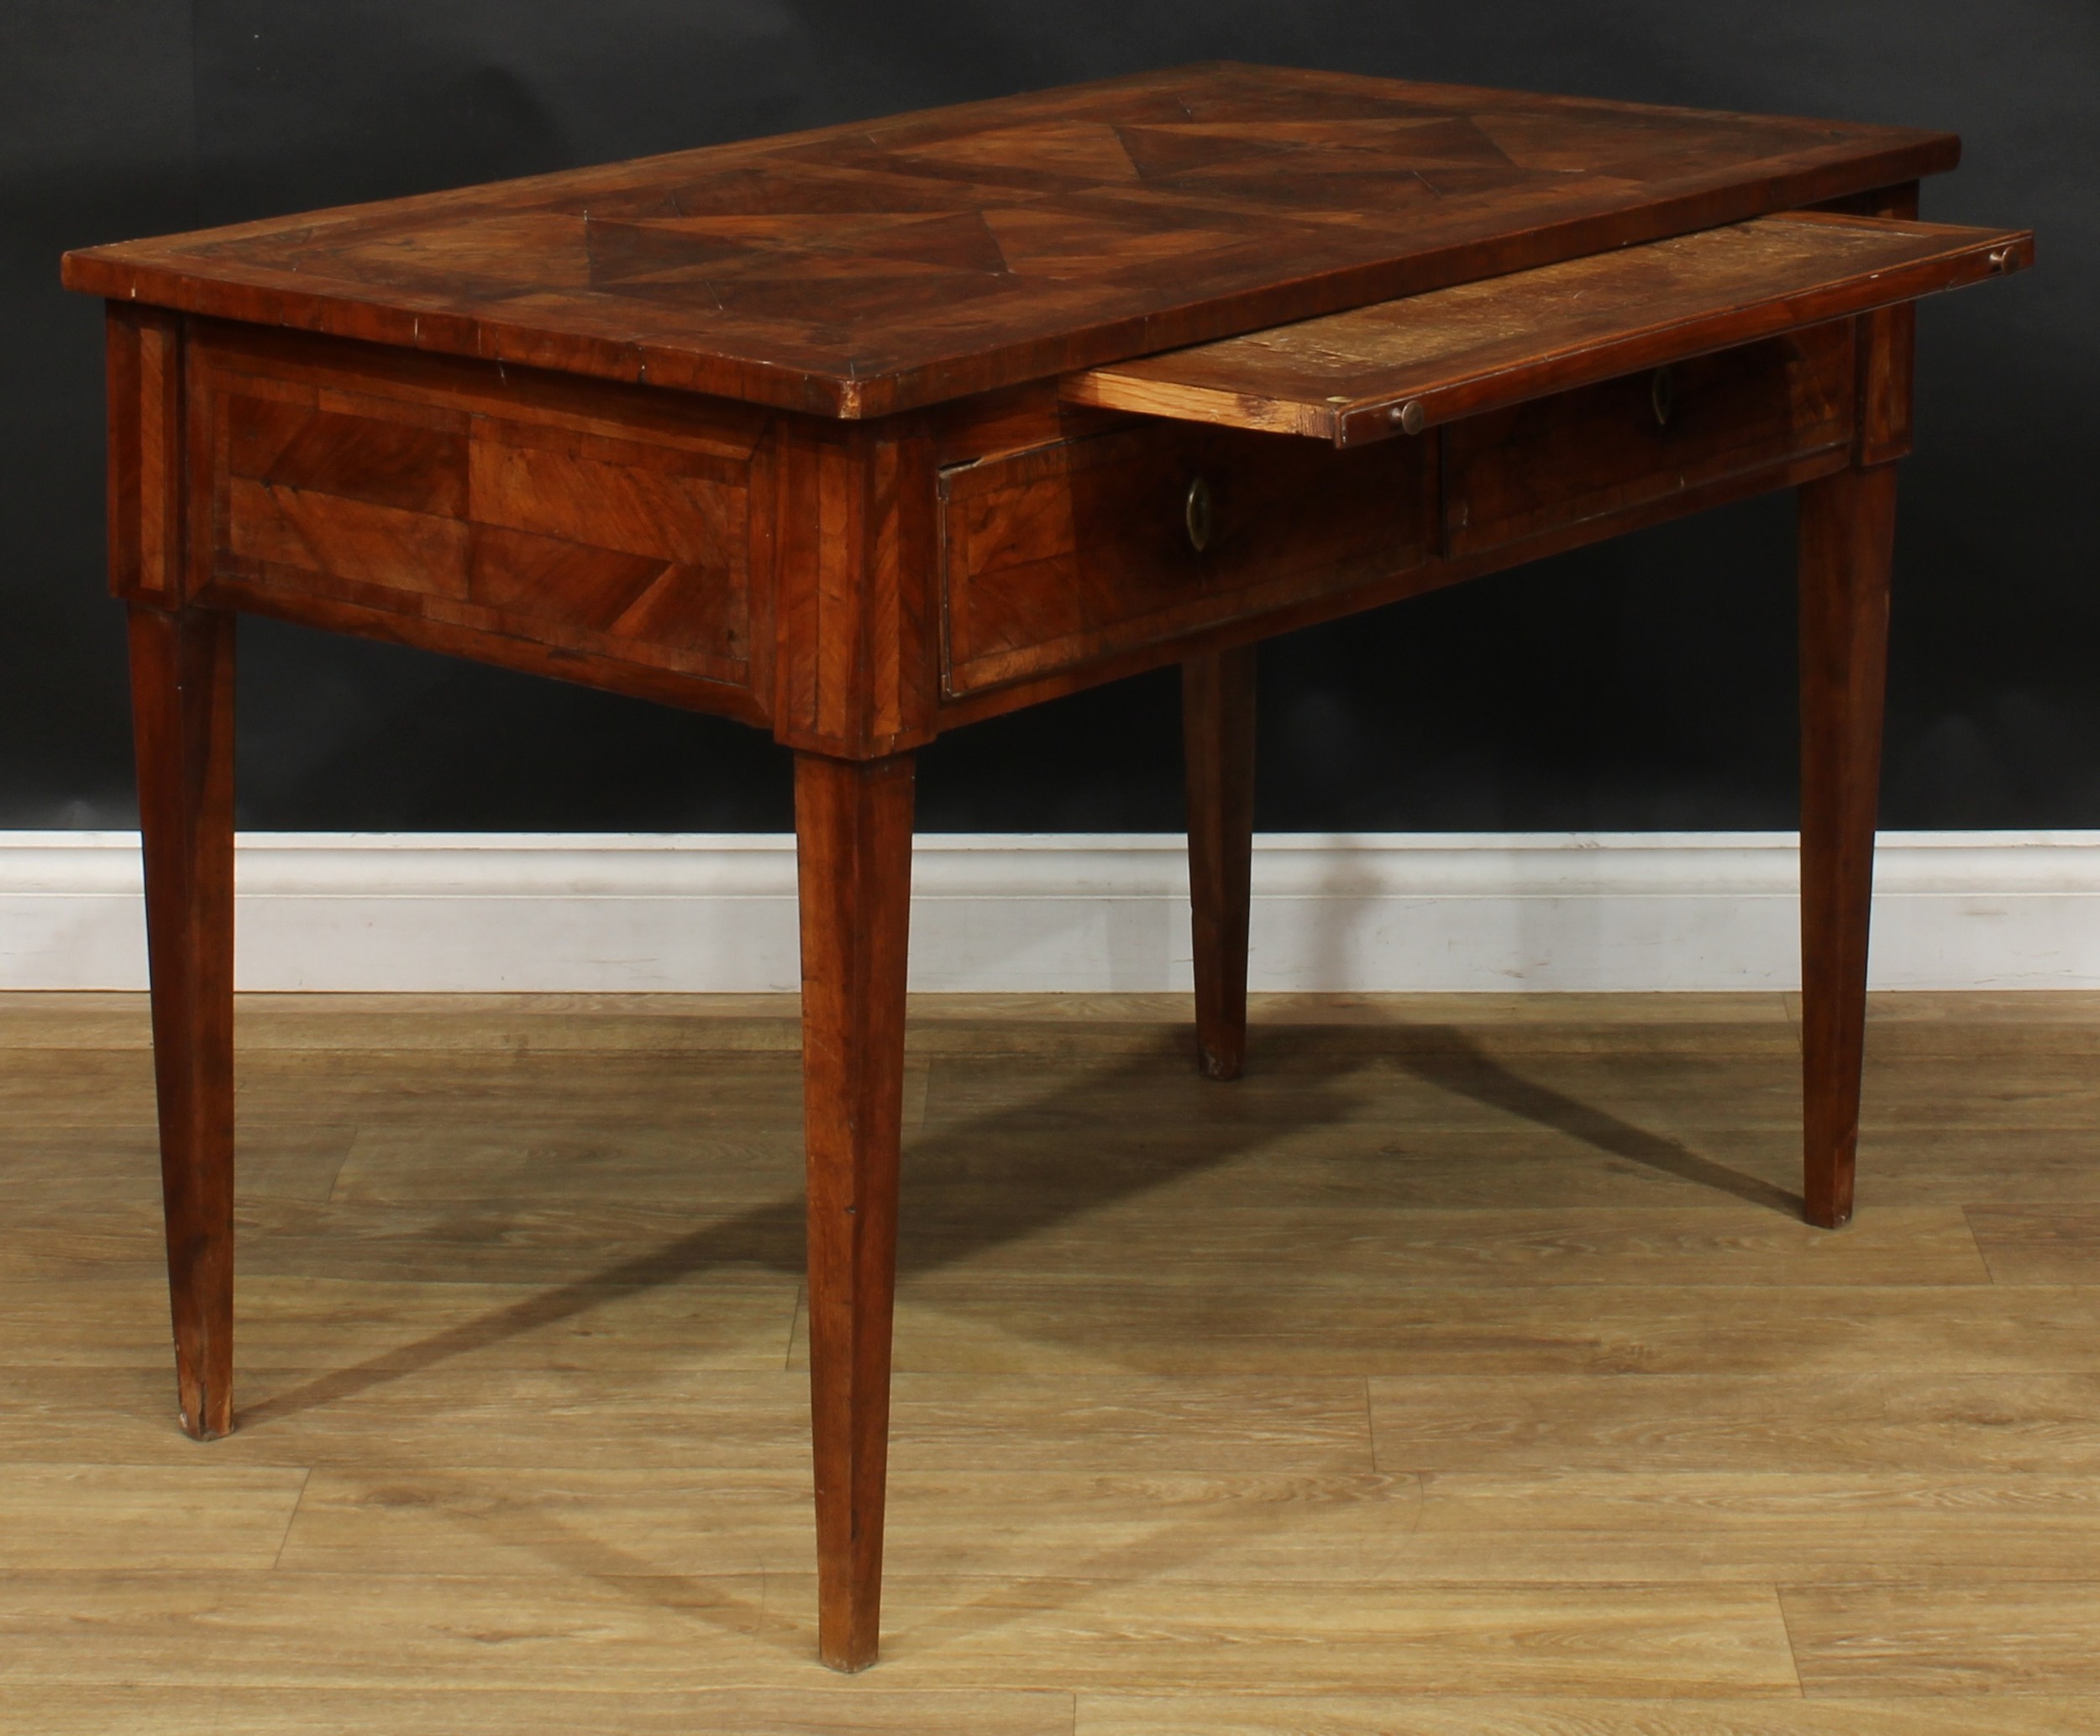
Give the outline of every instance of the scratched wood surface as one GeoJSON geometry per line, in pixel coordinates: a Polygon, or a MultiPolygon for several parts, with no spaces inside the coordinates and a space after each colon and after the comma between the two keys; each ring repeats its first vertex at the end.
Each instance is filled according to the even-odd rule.
{"type": "Polygon", "coordinates": [[[1906,181],[1954,167],[1960,146],[1951,135],[1909,128],[1718,113],[1220,63],[1189,67],[486,186],[87,249],[68,255],[66,282],[86,292],[234,318],[701,391],[830,415],[868,416],[1906,181]]]}
{"type": "Polygon", "coordinates": [[[1311,437],[1343,446],[1410,434],[1459,417],[1670,361],[2000,275],[2032,263],[2032,233],[1798,212],[1735,224],[1409,297],[1074,375],[1061,388],[1068,401],[1114,409],[1311,437]]]}
{"type": "Polygon", "coordinates": [[[1194,1075],[1183,996],[919,999],[907,1035],[902,1264],[884,1661],[845,1681],[814,1663],[796,1010],[785,998],[250,997],[240,1018],[241,1427],[209,1447],[183,1440],[171,1416],[145,1013],[141,997],[0,996],[0,1727],[60,1735],[727,1731],[730,1736],[2092,1736],[2100,1727],[2100,996],[1887,996],[1870,1028],[1863,1215],[1833,1235],[1798,1222],[1798,1015],[1791,997],[1257,997],[1246,1077],[1225,1085],[1194,1075]]]}

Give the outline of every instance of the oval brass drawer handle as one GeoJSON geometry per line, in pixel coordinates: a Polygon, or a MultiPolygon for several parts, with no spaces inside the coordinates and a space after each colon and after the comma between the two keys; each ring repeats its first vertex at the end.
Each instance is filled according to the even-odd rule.
{"type": "Polygon", "coordinates": [[[1213,505],[1211,490],[1206,480],[1200,475],[1189,483],[1184,499],[1184,522],[1190,543],[1197,553],[1203,553],[1210,541],[1213,529],[1213,505]]]}

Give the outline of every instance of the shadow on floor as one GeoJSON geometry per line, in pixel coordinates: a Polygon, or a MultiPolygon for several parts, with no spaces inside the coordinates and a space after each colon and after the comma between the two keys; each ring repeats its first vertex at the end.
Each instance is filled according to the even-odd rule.
{"type": "MultiPolygon", "coordinates": [[[[904,1215],[938,1217],[945,1232],[937,1238],[901,1236],[898,1268],[900,1280],[944,1267],[1117,1201],[1233,1162],[1286,1130],[1347,1120],[1370,1100],[1367,1069],[1394,1062],[1423,1083],[1655,1171],[1798,1219],[1801,1198],[1517,1072],[1466,1032],[1447,1025],[1291,1026],[1257,1027],[1250,1065],[1287,1073],[1291,1086],[1289,1120],[1205,1114],[1196,1137],[1185,1125],[1137,1150],[1088,1153],[1098,1162],[1058,1161],[1054,1179],[1010,1175],[997,1210],[943,1209],[952,1196],[974,1191],[977,1155],[1068,1125],[1076,1136],[1098,1140],[1101,1104],[1190,1073],[1186,1032],[1162,1033],[1160,1042],[1074,1080],[1069,1075],[1042,1094],[932,1129],[907,1144],[904,1215]]],[[[606,1305],[723,1267],[756,1265],[798,1277],[805,1269],[801,1198],[793,1195],[751,1209],[570,1282],[269,1397],[240,1412],[241,1423],[253,1426],[336,1402],[606,1305]]],[[[1229,1105],[1235,1086],[1205,1083],[1196,1088],[1229,1105]]]]}
{"type": "MultiPolygon", "coordinates": [[[[1191,1083],[1186,1032],[1173,1032],[1074,1078],[1068,1062],[1055,1088],[927,1130],[906,1143],[904,1215],[940,1219],[940,1234],[902,1238],[900,1277],[927,1272],[1122,1199],[1226,1165],[1293,1130],[1357,1117],[1391,1083],[1393,1067],[1434,1088],[1658,1172],[1794,1217],[1799,1198],[1517,1071],[1463,1031],[1445,1025],[1331,1028],[1266,1027],[1256,1032],[1254,1064],[1288,1078],[1288,1116],[1236,1112],[1249,1101],[1228,1085],[1191,1083]],[[1129,1137],[1101,1144],[1102,1099],[1170,1098],[1177,1078],[1194,1114],[1172,1124],[1131,1127],[1129,1137]],[[1035,1173],[1015,1174],[1014,1153],[1032,1148],[1035,1173]],[[982,1173],[985,1150],[1003,1153],[999,1172],[982,1173]],[[1074,1162],[1074,1141],[1090,1142],[1074,1162]]],[[[803,1271],[802,1200],[795,1195],[765,1204],[402,1347],[274,1393],[239,1413],[250,1428],[329,1405],[605,1305],[723,1267],[754,1265],[794,1276],[803,1271]]],[[[774,1608],[762,1583],[754,1600],[733,1575],[718,1579],[669,1572],[548,1513],[539,1513],[533,1547],[562,1570],[780,1652],[805,1655],[814,1643],[807,1613],[774,1608]]],[[[1158,1577],[1211,1555],[1221,1534],[1215,1515],[1181,1516],[1064,1569],[1054,1584],[982,1586],[891,1634],[892,1649],[937,1649],[1058,1607],[1090,1582],[1158,1577]]],[[[1368,1460],[1358,1476],[1368,1498],[1420,1500],[1419,1478],[1380,1476],[1368,1460]]],[[[1255,1521],[1258,1529],[1284,1524],[1289,1504],[1268,1503],[1255,1521]]],[[[464,1479],[459,1511],[475,1511],[475,1487],[464,1479]]],[[[1231,1532],[1243,1545],[1249,1523],[1240,1514],[1231,1532]]]]}

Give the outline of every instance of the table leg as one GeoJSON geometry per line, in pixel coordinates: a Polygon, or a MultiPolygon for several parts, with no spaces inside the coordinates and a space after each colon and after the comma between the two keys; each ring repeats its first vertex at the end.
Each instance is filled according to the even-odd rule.
{"type": "Polygon", "coordinates": [[[914,771],[911,755],[857,763],[803,752],[796,757],[796,814],[801,945],[804,1090],[807,1178],[808,1308],[818,1556],[820,1655],[832,1669],[857,1671],[874,1661],[878,1647],[896,1229],[914,771]]]}
{"type": "Polygon", "coordinates": [[[1257,648],[1249,647],[1188,658],[1182,665],[1184,756],[1198,1056],[1200,1069],[1210,1078],[1226,1081],[1239,1077],[1244,1062],[1254,774],[1257,648]]]}
{"type": "Polygon", "coordinates": [[[1810,1223],[1834,1229],[1851,1217],[1863,1052],[1870,905],[1882,719],[1896,485],[1893,464],[1849,469],[1803,485],[1799,491],[1799,573],[1802,738],[1801,865],[1805,1215],[1810,1223]]]}
{"type": "Polygon", "coordinates": [[[233,1289],[234,616],[205,609],[167,612],[134,605],[129,614],[130,666],[146,897],[152,1017],[168,1262],[181,1425],[189,1434],[207,1440],[231,1432],[233,1289]]]}

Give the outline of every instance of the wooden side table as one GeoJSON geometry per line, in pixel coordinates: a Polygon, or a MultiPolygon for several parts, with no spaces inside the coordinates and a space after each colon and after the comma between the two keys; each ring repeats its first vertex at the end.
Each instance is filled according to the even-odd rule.
{"type": "Polygon", "coordinates": [[[871,1663],[878,1644],[915,750],[943,731],[1150,667],[1183,665],[1200,1061],[1218,1079],[1242,1066],[1256,645],[1261,639],[1765,490],[1800,490],[1806,1215],[1832,1226],[1851,1214],[1895,475],[1909,440],[1913,298],[2028,265],[2031,236],[1916,223],[1915,182],[1956,163],[1952,137],[1905,129],[1697,113],[1236,66],[1209,66],[485,187],[73,253],[66,282],[108,300],[111,575],[129,611],[170,1267],[182,1425],[202,1439],[232,1428],[233,653],[237,611],[434,649],[743,719],[795,749],[802,945],[811,1333],[822,1656],[842,1670],[871,1663]]]}

